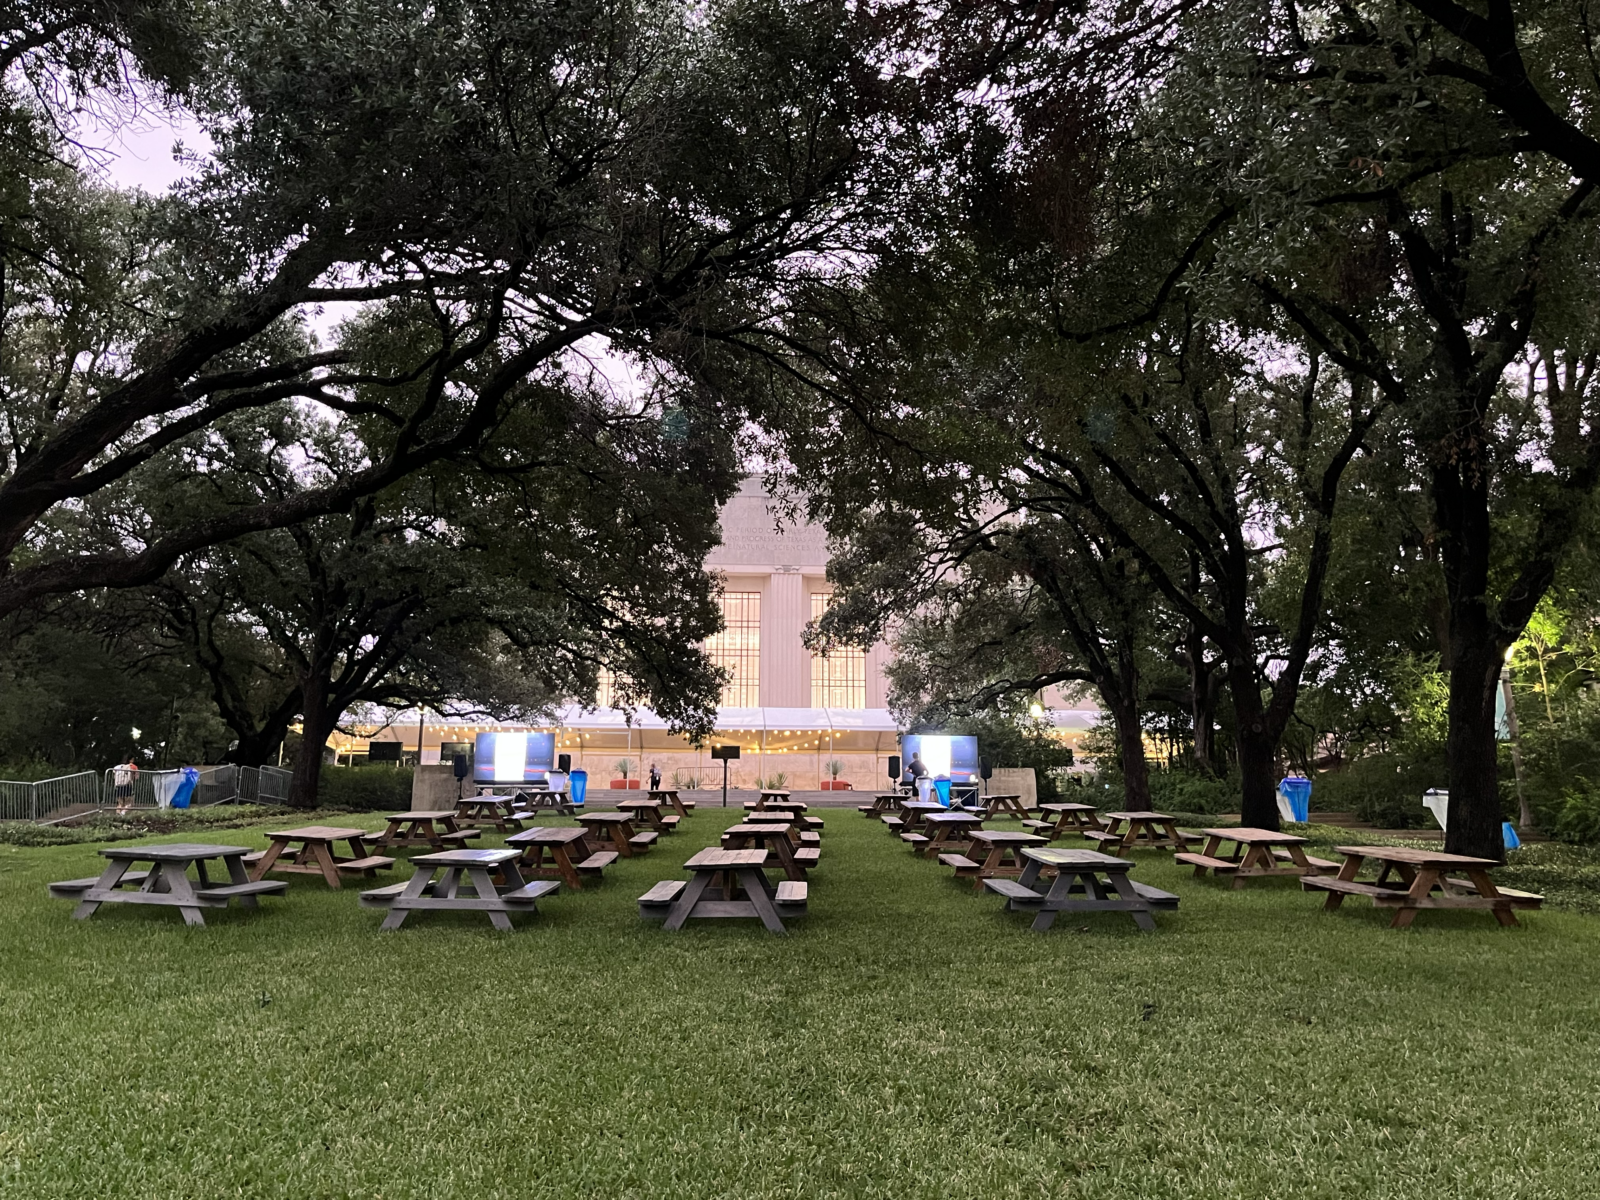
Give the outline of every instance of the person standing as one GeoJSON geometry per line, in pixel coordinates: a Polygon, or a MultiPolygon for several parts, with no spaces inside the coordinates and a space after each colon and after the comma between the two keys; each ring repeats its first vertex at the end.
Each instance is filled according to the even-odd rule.
{"type": "Polygon", "coordinates": [[[653,791],[660,789],[661,781],[661,774],[657,764],[651,763],[649,773],[649,789],[653,791]]]}
{"type": "Polygon", "coordinates": [[[139,769],[136,763],[131,760],[127,763],[113,768],[113,777],[114,793],[118,815],[125,814],[133,805],[135,786],[139,769]]]}

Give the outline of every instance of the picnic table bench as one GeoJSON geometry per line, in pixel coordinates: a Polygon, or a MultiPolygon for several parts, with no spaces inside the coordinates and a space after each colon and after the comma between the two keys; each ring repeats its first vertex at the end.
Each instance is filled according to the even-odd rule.
{"type": "Polygon", "coordinates": [[[1346,895],[1367,896],[1375,905],[1397,908],[1390,928],[1407,928],[1421,909],[1473,909],[1490,911],[1502,926],[1518,925],[1513,908],[1539,908],[1544,897],[1533,893],[1497,888],[1487,872],[1498,864],[1495,860],[1455,855],[1436,850],[1377,846],[1339,846],[1334,849],[1346,858],[1336,877],[1306,876],[1301,879],[1302,889],[1327,891],[1326,910],[1338,909],[1346,895]],[[1382,864],[1377,880],[1368,884],[1356,878],[1368,858],[1382,864]],[[1465,879],[1448,874],[1453,871],[1463,872],[1465,879]],[[1399,876],[1399,883],[1391,882],[1391,876],[1399,876]]]}
{"type": "Polygon", "coordinates": [[[662,802],[654,798],[654,793],[651,798],[630,799],[619,802],[616,806],[618,810],[632,814],[640,821],[660,833],[670,833],[675,831],[682,818],[679,814],[665,815],[661,812],[662,802]]]}
{"type": "Polygon", "coordinates": [[[1124,854],[1134,849],[1157,847],[1186,850],[1189,842],[1199,838],[1180,832],[1176,826],[1176,819],[1168,814],[1150,811],[1129,811],[1104,814],[1105,828],[1099,831],[1089,830],[1083,832],[1082,837],[1100,843],[1103,850],[1110,853],[1124,854]]]}
{"type": "Polygon", "coordinates": [[[426,846],[436,850],[464,844],[468,840],[482,835],[478,829],[460,829],[454,810],[418,810],[386,816],[386,829],[371,839],[375,848],[401,848],[426,846]]]}
{"type": "Polygon", "coordinates": [[[511,835],[506,840],[506,845],[522,851],[517,867],[525,879],[560,879],[574,890],[581,890],[584,875],[600,879],[603,869],[617,861],[620,856],[618,852],[594,850],[589,841],[590,831],[582,827],[536,827],[511,835]]]}
{"type": "Polygon", "coordinates": [[[1215,876],[1232,875],[1234,889],[1243,887],[1247,879],[1271,876],[1297,877],[1337,872],[1338,864],[1325,859],[1309,857],[1303,848],[1308,840],[1297,835],[1251,827],[1207,828],[1200,831],[1208,838],[1203,852],[1180,852],[1175,855],[1176,862],[1194,866],[1196,878],[1203,877],[1209,869],[1215,876]],[[1231,842],[1232,850],[1223,850],[1231,842]]]}
{"type": "Polygon", "coordinates": [[[1039,805],[1041,819],[1025,819],[1022,823],[1024,827],[1053,841],[1073,833],[1098,832],[1103,830],[1093,805],[1078,803],[1052,802],[1039,805]]]}
{"type": "Polygon", "coordinates": [[[664,929],[678,930],[691,918],[759,918],[770,932],[786,933],[783,918],[803,914],[808,900],[808,883],[786,879],[773,887],[762,870],[768,858],[765,848],[734,850],[708,848],[697,853],[683,865],[694,873],[690,881],[661,881],[638,899],[642,917],[662,916],[664,929]]]}
{"type": "Polygon", "coordinates": [[[371,878],[376,870],[392,867],[395,860],[391,857],[371,855],[364,844],[368,834],[361,829],[321,826],[311,826],[269,833],[269,847],[264,851],[246,855],[244,859],[251,881],[259,881],[269,872],[295,873],[320,875],[330,888],[341,888],[341,874],[346,873],[371,878]],[[339,857],[336,851],[337,842],[347,842],[349,857],[339,857]]]}
{"type": "Polygon", "coordinates": [[[628,858],[648,850],[661,835],[653,829],[635,833],[632,814],[619,811],[598,812],[582,812],[577,815],[578,822],[596,836],[597,841],[603,842],[608,841],[621,857],[628,858]]]}
{"type": "Polygon", "coordinates": [[[927,815],[922,822],[926,833],[905,832],[901,834],[901,840],[909,845],[913,853],[929,858],[944,852],[961,852],[970,844],[970,830],[981,828],[984,820],[980,814],[946,811],[927,815]]]}
{"type": "Polygon", "coordinates": [[[281,895],[288,889],[285,881],[251,881],[242,862],[250,850],[246,847],[177,843],[139,847],[113,845],[98,852],[110,861],[99,877],[91,879],[61,881],[48,885],[52,896],[79,901],[72,914],[74,919],[88,919],[104,903],[153,905],[178,908],[188,926],[205,926],[203,908],[223,908],[236,899],[245,908],[258,908],[260,895],[281,895]],[[209,860],[221,860],[229,881],[212,883],[206,865],[209,860]],[[132,863],[151,862],[151,868],[143,872],[130,871],[132,863]],[[130,874],[139,877],[138,890],[126,890],[130,874]],[[192,864],[197,876],[191,881],[187,871],[192,864]]]}
{"type": "Polygon", "coordinates": [[[518,849],[474,849],[446,851],[417,856],[411,860],[417,869],[410,881],[364,892],[358,898],[362,906],[389,909],[380,930],[397,930],[413,911],[484,912],[497,930],[512,931],[511,914],[536,912],[535,900],[555,894],[561,888],[559,882],[543,880],[530,883],[523,880],[517,868],[518,849]],[[506,884],[503,890],[493,881],[496,874],[501,874],[506,884]],[[463,882],[470,888],[471,894],[462,894],[463,882]]]}
{"type": "Polygon", "coordinates": [[[522,829],[522,823],[516,812],[517,797],[512,795],[490,794],[480,794],[462,798],[457,801],[455,813],[460,827],[482,829],[490,826],[500,833],[513,832],[522,829]]]}
{"type": "Polygon", "coordinates": [[[1092,850],[1045,848],[1025,848],[1022,853],[1027,862],[1019,878],[985,878],[983,887],[1006,898],[1008,911],[1029,911],[1036,914],[1031,928],[1038,933],[1050,928],[1059,913],[1120,911],[1129,913],[1140,929],[1153,932],[1156,927],[1151,911],[1156,907],[1177,908],[1178,896],[1157,889],[1141,887],[1127,878],[1134,863],[1092,850]],[[1043,885],[1046,871],[1056,872],[1046,889],[1043,885]]]}
{"type": "Polygon", "coordinates": [[[972,829],[969,834],[971,842],[970,854],[946,853],[938,855],[939,864],[954,868],[956,878],[973,878],[975,892],[982,892],[985,879],[1001,876],[1020,876],[1027,862],[1020,854],[1025,848],[1046,846],[1046,839],[1038,835],[1018,832],[972,829]]]}

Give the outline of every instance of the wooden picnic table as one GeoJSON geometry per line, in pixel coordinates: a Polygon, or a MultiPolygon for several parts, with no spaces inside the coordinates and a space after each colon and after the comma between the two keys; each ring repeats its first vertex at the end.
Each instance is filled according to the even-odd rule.
{"type": "Polygon", "coordinates": [[[1155,931],[1152,909],[1157,906],[1175,908],[1178,898],[1170,893],[1137,885],[1127,878],[1134,863],[1089,849],[1025,848],[1022,853],[1027,862],[1018,879],[993,878],[984,880],[985,888],[1007,898],[1007,910],[1035,912],[1032,930],[1042,932],[1050,928],[1060,912],[1128,912],[1141,930],[1155,931]],[[1046,889],[1043,884],[1047,870],[1056,874],[1046,889]]]}
{"type": "Polygon", "coordinates": [[[743,807],[749,811],[789,811],[800,813],[807,811],[808,807],[806,801],[790,798],[788,792],[763,792],[757,800],[744,802],[743,807]]]}
{"type": "Polygon", "coordinates": [[[979,804],[980,809],[985,817],[992,818],[1004,815],[1014,816],[1021,820],[1028,820],[1032,813],[1022,802],[1022,796],[1018,794],[994,793],[982,798],[979,804]]]}
{"type": "Polygon", "coordinates": [[[1491,911],[1501,926],[1518,925],[1513,908],[1539,908],[1543,897],[1532,893],[1497,888],[1487,873],[1498,864],[1495,860],[1455,855],[1433,850],[1382,846],[1339,846],[1334,849],[1346,858],[1336,877],[1304,876],[1301,880],[1302,889],[1327,891],[1326,910],[1338,909],[1346,895],[1368,896],[1375,905],[1396,908],[1391,928],[1409,927],[1420,909],[1474,909],[1491,911]],[[1368,858],[1382,864],[1379,876],[1374,883],[1361,882],[1356,878],[1368,858]],[[1449,875],[1459,870],[1466,878],[1449,875]],[[1390,882],[1397,874],[1399,882],[1390,882]]]}
{"type": "Polygon", "coordinates": [[[694,855],[683,865],[694,873],[691,881],[662,881],[639,899],[641,915],[665,915],[665,929],[678,930],[691,918],[759,918],[770,932],[786,932],[782,917],[804,913],[809,884],[787,879],[772,887],[763,869],[768,853],[765,849],[728,850],[708,847],[694,855]]]}
{"type": "Polygon", "coordinates": [[[360,829],[320,826],[311,826],[269,833],[269,847],[263,852],[246,856],[245,863],[250,869],[249,879],[259,881],[269,872],[301,873],[321,876],[330,888],[341,888],[341,871],[371,878],[376,870],[393,866],[395,860],[390,857],[371,855],[364,842],[370,835],[360,829]],[[335,846],[341,841],[348,844],[349,857],[339,857],[335,846]]]}
{"type": "Polygon", "coordinates": [[[1185,851],[1190,838],[1177,830],[1175,818],[1168,814],[1150,811],[1106,812],[1104,831],[1085,831],[1082,836],[1090,840],[1098,841],[1108,852],[1124,854],[1135,848],[1161,847],[1185,851]]]}
{"type": "Polygon", "coordinates": [[[913,799],[903,800],[899,807],[901,814],[897,817],[886,817],[882,820],[892,833],[899,834],[917,831],[928,816],[953,811],[937,801],[924,801],[913,799]]]}
{"type": "Polygon", "coordinates": [[[104,903],[154,905],[178,908],[188,926],[204,926],[203,908],[224,908],[235,898],[245,908],[258,908],[260,895],[282,895],[287,889],[286,881],[250,881],[243,860],[250,851],[247,847],[178,843],[146,846],[110,846],[98,852],[110,861],[98,878],[63,881],[48,885],[53,896],[78,900],[73,919],[88,919],[104,903]],[[206,863],[220,859],[229,882],[211,882],[206,863]],[[137,862],[150,862],[152,868],[141,873],[129,870],[137,862]],[[187,871],[192,864],[197,876],[191,881],[187,871]],[[137,881],[138,890],[127,890],[137,881]]]}
{"type": "Polygon", "coordinates": [[[895,792],[875,794],[870,804],[858,805],[857,810],[869,818],[880,816],[895,808],[903,797],[901,793],[895,792]]]}
{"type": "Polygon", "coordinates": [[[659,788],[648,791],[648,797],[660,804],[670,805],[680,818],[687,818],[695,806],[695,802],[682,800],[677,788],[659,788]]]}
{"type": "Polygon", "coordinates": [[[569,815],[577,811],[568,792],[544,788],[528,788],[517,792],[515,799],[522,806],[520,816],[530,818],[545,810],[550,810],[562,815],[569,815]]]}
{"type": "Polygon", "coordinates": [[[409,882],[362,893],[359,900],[363,906],[389,909],[380,930],[397,930],[413,911],[484,912],[496,929],[509,932],[513,929],[509,914],[536,912],[535,901],[559,891],[560,884],[553,881],[524,882],[517,867],[518,849],[473,849],[453,850],[416,856],[412,861],[417,870],[409,882]],[[504,887],[496,886],[494,875],[503,875],[504,887]],[[470,888],[471,895],[462,894],[463,882],[470,888]]]}
{"type": "Polygon", "coordinates": [[[761,847],[771,851],[766,865],[775,865],[783,871],[786,878],[793,880],[805,880],[805,865],[816,865],[814,857],[807,856],[808,861],[803,864],[798,858],[799,853],[788,827],[774,823],[752,823],[737,824],[727,829],[721,838],[724,849],[735,851],[761,847]]]}
{"type": "Polygon", "coordinates": [[[909,845],[913,853],[926,857],[949,851],[963,852],[970,842],[970,832],[981,827],[985,819],[981,814],[949,811],[928,814],[923,820],[923,827],[927,833],[901,832],[901,840],[909,845]]]}
{"type": "Polygon", "coordinates": [[[580,824],[591,832],[599,843],[609,842],[621,857],[630,858],[649,849],[660,835],[654,830],[635,832],[631,813],[618,811],[580,812],[576,818],[580,824]]]}
{"type": "Polygon", "coordinates": [[[1024,825],[1034,832],[1053,840],[1064,837],[1071,833],[1080,833],[1103,830],[1096,811],[1093,805],[1064,802],[1052,802],[1039,805],[1042,819],[1024,821],[1024,825]]]}
{"type": "Polygon", "coordinates": [[[455,813],[459,826],[480,829],[491,827],[502,833],[518,831],[523,827],[516,814],[516,796],[496,794],[481,794],[469,797],[462,797],[457,801],[455,813]]]}
{"type": "Polygon", "coordinates": [[[462,830],[457,822],[454,810],[419,810],[386,816],[387,828],[371,842],[377,848],[428,846],[435,849],[444,849],[451,845],[460,846],[469,838],[480,836],[478,830],[462,830]]]}
{"type": "Polygon", "coordinates": [[[654,798],[626,799],[616,804],[617,809],[634,815],[636,819],[661,833],[673,833],[681,817],[676,814],[667,817],[661,812],[662,802],[654,798]]]}
{"type": "Polygon", "coordinates": [[[1017,832],[974,829],[968,833],[972,844],[968,854],[946,853],[938,855],[939,864],[955,868],[956,877],[974,879],[974,891],[982,891],[984,879],[1000,876],[1019,876],[1027,863],[1020,854],[1025,848],[1046,846],[1046,839],[1034,834],[1017,832]]]}
{"type": "Polygon", "coordinates": [[[1339,865],[1324,859],[1309,857],[1303,848],[1308,839],[1296,835],[1252,827],[1208,828],[1200,830],[1208,838],[1203,852],[1177,852],[1175,861],[1195,866],[1195,878],[1201,878],[1210,869],[1217,878],[1227,874],[1233,876],[1233,888],[1242,888],[1249,877],[1286,876],[1298,877],[1336,872],[1339,865]],[[1230,844],[1233,849],[1225,851],[1223,847],[1230,844]]]}
{"type": "Polygon", "coordinates": [[[619,854],[615,851],[594,849],[589,841],[590,831],[583,827],[536,827],[508,836],[506,845],[523,851],[517,866],[525,879],[559,879],[575,890],[582,890],[582,876],[586,874],[599,879],[602,869],[618,860],[619,854]]]}
{"type": "Polygon", "coordinates": [[[757,808],[768,806],[773,801],[788,801],[791,797],[791,791],[784,789],[768,789],[759,789],[757,808]]]}

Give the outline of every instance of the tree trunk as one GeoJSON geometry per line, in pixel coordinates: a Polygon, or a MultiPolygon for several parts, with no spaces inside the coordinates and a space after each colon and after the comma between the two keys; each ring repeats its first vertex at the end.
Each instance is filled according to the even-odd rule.
{"type": "Polygon", "coordinates": [[[1276,766],[1278,738],[1269,726],[1263,706],[1260,686],[1252,670],[1242,663],[1232,663],[1229,671],[1231,692],[1237,718],[1236,741],[1242,781],[1241,823],[1245,826],[1276,830],[1280,828],[1276,794],[1276,766]]]}
{"type": "Polygon", "coordinates": [[[1449,799],[1445,849],[1449,853],[1504,861],[1503,819],[1498,777],[1498,755],[1495,737],[1495,697],[1502,659],[1496,640],[1486,628],[1483,637],[1468,643],[1458,635],[1454,640],[1449,692],[1447,752],[1449,799]]]}
{"type": "Polygon", "coordinates": [[[1148,765],[1146,761],[1142,727],[1136,706],[1119,705],[1112,712],[1117,727],[1120,763],[1124,780],[1124,801],[1127,811],[1149,811],[1151,804],[1148,765]]]}
{"type": "Polygon", "coordinates": [[[273,722],[270,726],[248,732],[234,731],[239,734],[237,745],[225,756],[225,760],[241,766],[261,767],[273,761],[287,734],[288,722],[273,722]]]}
{"type": "Polygon", "coordinates": [[[325,681],[319,678],[304,681],[302,687],[302,736],[300,750],[293,767],[288,804],[292,807],[310,809],[317,805],[321,768],[326,742],[336,726],[339,714],[329,706],[325,681]]]}

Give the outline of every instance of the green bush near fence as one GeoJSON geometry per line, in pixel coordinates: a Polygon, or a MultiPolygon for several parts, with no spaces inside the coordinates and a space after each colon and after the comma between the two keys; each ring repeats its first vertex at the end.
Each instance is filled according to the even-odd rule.
{"type": "Polygon", "coordinates": [[[361,812],[410,810],[414,771],[410,768],[384,764],[348,766],[323,766],[318,793],[318,804],[326,807],[361,812]]]}

